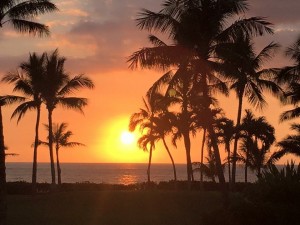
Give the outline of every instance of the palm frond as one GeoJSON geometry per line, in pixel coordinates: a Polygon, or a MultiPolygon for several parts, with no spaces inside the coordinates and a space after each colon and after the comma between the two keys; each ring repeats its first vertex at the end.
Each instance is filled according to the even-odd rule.
{"type": "Polygon", "coordinates": [[[16,117],[17,116],[18,116],[17,123],[19,123],[19,122],[22,118],[28,111],[35,110],[37,109],[37,105],[35,101],[27,101],[29,102],[25,102],[19,105],[14,111],[11,117],[12,118],[16,117]]]}
{"type": "Polygon", "coordinates": [[[256,57],[254,61],[254,64],[257,65],[261,65],[268,60],[270,60],[274,55],[279,48],[281,46],[277,43],[271,42],[265,47],[264,47],[256,57]]]}
{"type": "Polygon", "coordinates": [[[21,2],[16,5],[12,7],[8,10],[6,15],[10,18],[19,19],[29,18],[35,17],[41,14],[44,14],[50,12],[57,11],[58,9],[55,4],[48,1],[42,0],[31,0],[27,1],[21,2]]]}
{"type": "Polygon", "coordinates": [[[300,107],[297,107],[291,110],[288,110],[284,112],[280,115],[280,122],[284,122],[284,121],[293,119],[299,117],[300,117],[300,107]]]}
{"type": "Polygon", "coordinates": [[[233,41],[239,38],[240,35],[245,36],[243,37],[261,36],[266,33],[268,34],[272,34],[274,32],[272,26],[274,25],[271,23],[266,21],[264,17],[253,17],[245,19],[240,19],[236,21],[230,26],[217,36],[216,39],[218,42],[229,41],[233,41]]]}
{"type": "Polygon", "coordinates": [[[6,95],[4,96],[0,96],[0,104],[1,106],[8,105],[16,103],[24,102],[26,99],[26,98],[19,96],[10,95],[6,95]]]}
{"type": "Polygon", "coordinates": [[[10,21],[15,29],[20,32],[23,33],[27,33],[31,34],[35,36],[49,36],[50,34],[49,27],[43,24],[35,22],[25,20],[21,19],[11,19],[10,21]]]}
{"type": "Polygon", "coordinates": [[[58,93],[58,96],[64,96],[68,94],[73,93],[74,90],[78,90],[80,88],[87,88],[91,89],[95,87],[94,86],[93,81],[89,78],[82,74],[77,76],[76,76],[69,81],[58,93]]]}
{"type": "Polygon", "coordinates": [[[83,113],[83,107],[87,105],[88,102],[86,98],[70,97],[62,97],[64,98],[59,98],[57,99],[58,103],[59,104],[63,106],[65,108],[70,109],[77,110],[82,113],[83,113]]]}
{"type": "Polygon", "coordinates": [[[166,46],[168,45],[162,41],[162,40],[157,37],[153,35],[149,35],[148,38],[151,44],[152,43],[155,47],[159,47],[166,46]]]}

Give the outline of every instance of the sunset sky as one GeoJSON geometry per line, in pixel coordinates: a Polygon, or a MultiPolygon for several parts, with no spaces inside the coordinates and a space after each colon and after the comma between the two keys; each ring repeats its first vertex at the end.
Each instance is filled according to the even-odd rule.
{"type": "MultiPolygon", "coordinates": [[[[126,58],[143,46],[147,46],[147,33],[139,31],[135,24],[134,19],[141,8],[159,10],[162,0],[54,0],[60,11],[55,13],[40,17],[36,20],[46,23],[50,27],[51,37],[41,38],[33,37],[16,33],[8,26],[0,28],[0,75],[16,69],[21,62],[27,60],[30,52],[42,53],[46,51],[50,52],[58,48],[61,55],[67,57],[66,69],[70,74],[75,75],[83,73],[89,76],[95,83],[96,89],[80,91],[77,96],[89,98],[89,104],[84,111],[84,115],[77,112],[57,108],[54,112],[53,117],[54,122],[67,122],[74,135],[71,140],[84,143],[87,147],[80,147],[72,149],[62,149],[60,156],[62,162],[137,162],[146,163],[149,156],[133,144],[125,144],[121,142],[121,133],[127,130],[128,121],[131,114],[138,111],[142,104],[142,97],[154,81],[160,76],[161,72],[141,70],[133,71],[127,68],[126,58]]],[[[274,23],[275,35],[257,38],[256,49],[259,50],[271,41],[279,42],[282,47],[272,62],[267,65],[277,67],[292,63],[283,57],[283,50],[297,39],[300,32],[300,1],[292,0],[250,0],[250,13],[244,16],[260,16],[267,17],[268,21],[274,23]]],[[[32,144],[34,137],[35,111],[29,112],[17,126],[16,120],[10,120],[11,114],[16,105],[3,108],[5,143],[10,153],[16,153],[20,156],[7,157],[7,161],[22,162],[32,162],[32,144]]],[[[255,112],[256,115],[263,115],[275,126],[277,140],[279,140],[290,132],[288,128],[291,122],[278,123],[279,114],[291,106],[281,106],[275,98],[268,96],[267,98],[269,105],[263,112],[255,112]]],[[[232,119],[236,119],[237,103],[234,93],[228,98],[220,97],[220,105],[224,108],[226,115],[232,119]]],[[[165,150],[158,145],[153,157],[154,162],[169,163],[169,159],[165,150]]],[[[201,141],[199,136],[192,144],[192,161],[199,161],[201,141]]],[[[176,163],[185,163],[185,152],[180,144],[177,149],[172,149],[176,163]]],[[[40,147],[38,155],[38,162],[49,162],[49,153],[45,147],[40,147]]],[[[1,84],[1,94],[11,94],[12,86],[1,84]]],[[[43,107],[42,116],[42,123],[46,123],[46,111],[43,107]]],[[[46,136],[43,126],[41,126],[41,139],[45,140],[46,136]]],[[[279,162],[284,163],[287,158],[285,157],[279,162]]]]}

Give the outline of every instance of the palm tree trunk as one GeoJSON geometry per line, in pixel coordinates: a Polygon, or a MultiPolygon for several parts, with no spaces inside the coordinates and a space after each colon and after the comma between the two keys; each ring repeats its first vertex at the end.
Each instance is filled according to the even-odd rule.
{"type": "Polygon", "coordinates": [[[147,174],[148,183],[149,185],[151,181],[150,178],[151,163],[152,159],[152,152],[153,146],[151,143],[149,154],[149,159],[148,163],[147,174]]]}
{"type": "Polygon", "coordinates": [[[248,175],[247,177],[248,173],[248,162],[249,152],[247,151],[249,151],[247,148],[246,153],[245,167],[244,170],[245,168],[244,174],[245,172],[245,183],[247,183],[247,181],[248,175]]]}
{"type": "Polygon", "coordinates": [[[0,224],[2,225],[6,225],[7,212],[7,208],[6,189],[6,174],[5,155],[4,135],[3,132],[3,123],[1,105],[0,108],[0,224]]]}
{"type": "Polygon", "coordinates": [[[225,179],[222,167],[221,159],[217,142],[216,136],[214,131],[213,128],[212,124],[209,124],[208,129],[209,135],[210,133],[211,142],[213,149],[216,162],[216,166],[218,177],[220,183],[225,185],[225,179]]]}
{"type": "Polygon", "coordinates": [[[208,125],[209,124],[207,128],[211,139],[211,144],[213,148],[215,159],[216,167],[219,181],[220,185],[220,190],[222,194],[223,198],[223,204],[227,207],[229,203],[229,199],[228,192],[226,185],[225,179],[222,167],[221,161],[218,144],[217,145],[217,140],[216,135],[213,128],[212,121],[213,121],[211,113],[208,114],[210,118],[208,125]]]}
{"type": "Polygon", "coordinates": [[[176,182],[177,181],[177,177],[175,164],[172,156],[168,147],[164,138],[162,138],[163,142],[164,145],[167,151],[172,163],[174,176],[174,181],[176,182]]]}
{"type": "MultiPolygon", "coordinates": [[[[234,141],[234,145],[232,161],[232,184],[235,184],[236,172],[237,153],[238,141],[239,137],[238,136],[237,134],[234,141]]],[[[239,128],[241,120],[242,109],[243,99],[244,90],[242,90],[239,95],[238,112],[237,116],[237,120],[236,127],[239,128]]]]}
{"type": "Polygon", "coordinates": [[[226,149],[228,154],[227,159],[228,157],[228,177],[229,185],[231,182],[231,171],[230,156],[230,152],[231,154],[230,149],[230,143],[226,143],[226,149]]]}
{"type": "Polygon", "coordinates": [[[192,169],[192,165],[190,153],[190,149],[191,145],[190,141],[189,132],[184,132],[183,136],[184,138],[184,143],[186,152],[187,168],[188,187],[189,190],[191,187],[191,183],[193,179],[192,173],[193,173],[192,169]]]}
{"type": "Polygon", "coordinates": [[[54,188],[56,183],[55,177],[56,179],[55,172],[54,160],[53,153],[53,139],[52,122],[52,110],[50,109],[48,109],[48,121],[49,131],[48,135],[49,139],[49,148],[50,158],[51,176],[51,180],[52,188],[54,188]]]}
{"type": "Polygon", "coordinates": [[[39,132],[40,114],[40,104],[37,108],[37,113],[35,129],[35,139],[34,146],[33,159],[32,176],[32,194],[35,194],[36,192],[37,173],[37,153],[39,142],[39,132]]]}
{"type": "Polygon", "coordinates": [[[61,171],[59,159],[59,148],[60,147],[56,146],[56,153],[57,167],[57,171],[58,181],[58,185],[61,185],[61,171]]]}
{"type": "Polygon", "coordinates": [[[202,141],[201,152],[200,168],[200,183],[203,184],[203,170],[202,168],[204,156],[204,149],[206,138],[206,134],[207,130],[208,129],[204,128],[202,141]]]}

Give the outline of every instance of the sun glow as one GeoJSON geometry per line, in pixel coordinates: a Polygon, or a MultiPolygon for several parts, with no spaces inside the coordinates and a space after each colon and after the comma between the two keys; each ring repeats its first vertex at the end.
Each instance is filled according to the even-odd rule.
{"type": "Polygon", "coordinates": [[[121,137],[120,138],[122,143],[126,145],[132,144],[135,140],[135,137],[133,133],[127,131],[123,131],[121,134],[121,137]]]}
{"type": "Polygon", "coordinates": [[[134,132],[128,132],[129,117],[117,117],[112,120],[106,122],[104,130],[106,129],[104,142],[98,144],[99,152],[99,157],[102,162],[112,162],[119,163],[117,162],[123,163],[121,162],[130,163],[142,163],[147,161],[148,155],[143,150],[139,149],[137,145],[137,141],[140,135],[138,130],[134,132]]]}

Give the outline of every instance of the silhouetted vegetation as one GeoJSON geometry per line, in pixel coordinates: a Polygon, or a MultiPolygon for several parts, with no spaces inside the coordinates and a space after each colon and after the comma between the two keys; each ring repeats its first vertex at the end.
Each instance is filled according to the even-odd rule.
{"type": "MultiPolygon", "coordinates": [[[[9,0],[5,0],[0,2],[0,29],[5,25],[12,25],[15,30],[21,33],[26,33],[31,34],[35,36],[37,35],[41,36],[50,34],[48,26],[34,21],[35,18],[40,15],[58,10],[55,4],[47,0],[33,0],[23,1],[9,0]]],[[[5,197],[6,187],[5,156],[5,150],[3,129],[2,116],[0,111],[0,224],[5,225],[6,223],[6,201],[5,197]]]]}
{"type": "Polygon", "coordinates": [[[298,223],[298,214],[300,207],[299,201],[300,199],[300,166],[296,168],[293,162],[292,162],[280,170],[274,165],[269,165],[269,167],[263,171],[259,179],[256,183],[245,188],[242,193],[232,195],[229,207],[210,212],[203,217],[205,225],[254,225],[260,224],[275,225],[280,225],[284,224],[291,225],[298,223]]]}

